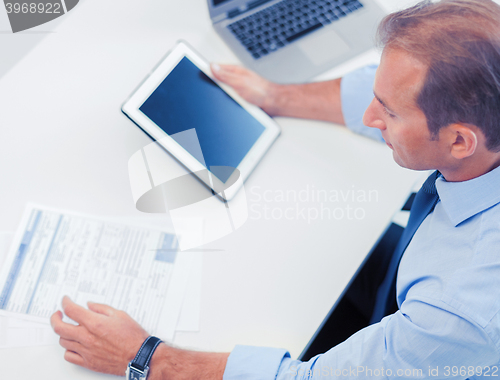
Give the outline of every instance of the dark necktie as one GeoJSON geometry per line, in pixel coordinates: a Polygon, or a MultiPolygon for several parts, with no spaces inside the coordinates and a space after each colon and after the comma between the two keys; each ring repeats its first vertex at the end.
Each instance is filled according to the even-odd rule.
{"type": "Polygon", "coordinates": [[[416,231],[427,216],[434,208],[439,198],[435,184],[436,179],[440,175],[437,170],[429,176],[416,195],[410,211],[410,215],[408,223],[395,249],[388,267],[386,275],[377,292],[375,304],[370,323],[371,324],[379,322],[382,318],[390,313],[395,308],[396,302],[396,280],[399,263],[404,252],[416,231]]]}

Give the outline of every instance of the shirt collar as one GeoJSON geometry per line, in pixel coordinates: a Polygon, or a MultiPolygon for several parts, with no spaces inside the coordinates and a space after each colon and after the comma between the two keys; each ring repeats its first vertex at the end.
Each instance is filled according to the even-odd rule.
{"type": "Polygon", "coordinates": [[[443,207],[453,224],[456,226],[471,217],[499,203],[500,203],[500,166],[493,170],[479,177],[467,181],[459,182],[448,182],[441,175],[436,181],[436,187],[443,207]]]}

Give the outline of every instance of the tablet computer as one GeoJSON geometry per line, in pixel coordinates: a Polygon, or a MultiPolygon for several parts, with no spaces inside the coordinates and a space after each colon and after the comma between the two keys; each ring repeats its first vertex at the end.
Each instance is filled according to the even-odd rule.
{"type": "Polygon", "coordinates": [[[213,77],[208,63],[185,42],[180,41],[157,66],[122,106],[123,113],[218,195],[225,200],[230,200],[236,193],[280,133],[280,128],[268,115],[259,108],[247,102],[229,87],[216,81],[213,77]]]}

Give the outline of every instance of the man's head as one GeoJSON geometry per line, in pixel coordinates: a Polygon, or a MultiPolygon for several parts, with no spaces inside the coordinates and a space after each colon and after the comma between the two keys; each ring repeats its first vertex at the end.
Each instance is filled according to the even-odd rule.
{"type": "Polygon", "coordinates": [[[495,156],[500,150],[500,6],[489,0],[443,0],[436,3],[425,1],[411,8],[387,16],[379,27],[379,39],[384,49],[381,64],[377,74],[374,90],[376,97],[365,114],[365,124],[382,129],[383,135],[394,150],[395,159],[400,165],[415,169],[433,169],[458,170],[475,155],[475,159],[495,156]]]}

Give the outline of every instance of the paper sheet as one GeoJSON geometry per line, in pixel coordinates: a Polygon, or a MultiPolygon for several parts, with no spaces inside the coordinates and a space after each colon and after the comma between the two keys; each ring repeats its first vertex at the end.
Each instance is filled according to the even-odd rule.
{"type": "MultiPolygon", "coordinates": [[[[189,332],[195,332],[199,331],[200,322],[201,306],[202,270],[203,252],[196,249],[188,254],[193,255],[193,265],[189,277],[187,288],[178,322],[177,321],[176,331],[189,332]]],[[[148,226],[152,226],[156,228],[173,228],[170,218],[160,214],[161,215],[150,215],[143,217],[134,217],[122,219],[122,221],[138,225],[148,226]]],[[[182,231],[189,230],[195,236],[203,236],[203,219],[198,218],[194,219],[177,219],[178,228],[182,231]],[[184,227],[183,224],[189,224],[189,227],[184,227]]],[[[189,237],[192,241],[194,237],[189,237]]]]}
{"type": "MultiPolygon", "coordinates": [[[[107,303],[126,311],[149,331],[171,341],[175,332],[190,274],[196,257],[191,254],[177,255],[175,236],[165,232],[108,222],[100,219],[62,212],[41,207],[29,206],[0,273],[0,310],[3,315],[12,318],[1,322],[9,331],[19,327],[13,327],[12,317],[48,324],[48,318],[58,307],[63,294],[69,294],[76,302],[83,304],[88,300],[107,303]]],[[[0,346],[6,340],[0,338],[0,346]]]]}
{"type": "MultiPolygon", "coordinates": [[[[0,348],[52,345],[58,344],[58,337],[45,322],[40,323],[14,317],[0,315],[0,348]]],[[[189,279],[178,322],[177,321],[176,331],[199,331],[201,300],[202,258],[202,252],[193,252],[194,258],[192,267],[190,272],[189,279]]],[[[139,226],[145,226],[160,229],[168,229],[171,227],[168,220],[163,217],[153,217],[150,215],[146,217],[116,218],[109,219],[112,221],[131,224],[139,226]]],[[[7,257],[8,250],[13,239],[14,232],[0,232],[0,273],[4,261],[7,257]]],[[[193,221],[189,221],[192,229],[193,227],[193,221]]]]}
{"type": "MultiPolygon", "coordinates": [[[[46,323],[38,323],[8,316],[0,315],[0,348],[19,347],[45,345],[58,344],[58,337],[46,323]]],[[[4,262],[7,257],[8,249],[12,241],[14,234],[13,232],[0,232],[0,271],[4,262]]]]}

